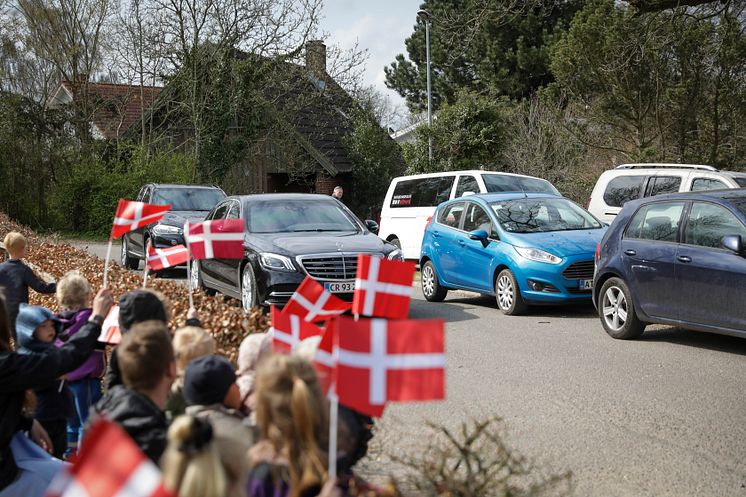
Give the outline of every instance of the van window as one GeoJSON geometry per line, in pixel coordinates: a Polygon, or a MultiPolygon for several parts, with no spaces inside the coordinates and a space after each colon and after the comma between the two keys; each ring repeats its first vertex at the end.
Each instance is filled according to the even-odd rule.
{"type": "Polygon", "coordinates": [[[395,187],[390,204],[390,208],[409,207],[434,207],[449,199],[455,175],[443,176],[425,178],[421,178],[399,181],[395,187]]]}
{"type": "Polygon", "coordinates": [[[505,174],[482,174],[482,176],[487,192],[491,193],[508,192],[520,192],[543,193],[559,195],[559,193],[550,182],[541,179],[528,177],[504,175],[505,174]]]}
{"type": "Polygon", "coordinates": [[[447,206],[440,211],[437,219],[439,223],[454,228],[458,228],[464,211],[465,204],[462,202],[458,202],[447,206]]]}
{"type": "Polygon", "coordinates": [[[480,193],[480,189],[477,182],[476,178],[472,176],[460,176],[458,182],[457,188],[455,196],[457,198],[463,196],[464,193],[469,192],[475,193],[480,193]]]}
{"type": "Polygon", "coordinates": [[[681,215],[684,208],[684,202],[658,202],[643,207],[635,214],[626,231],[625,238],[641,239],[659,241],[676,242],[677,238],[681,215]]]}
{"type": "Polygon", "coordinates": [[[679,191],[682,180],[682,178],[677,176],[655,176],[657,177],[652,177],[648,183],[644,196],[647,197],[670,193],[675,193],[679,191]]]}
{"type": "Polygon", "coordinates": [[[691,191],[704,191],[711,190],[724,189],[728,188],[727,185],[720,181],[715,179],[705,178],[697,178],[692,181],[691,191]]]}
{"type": "Polygon", "coordinates": [[[645,176],[619,176],[611,180],[608,184],[603,197],[604,201],[608,206],[615,207],[622,207],[627,201],[639,198],[642,186],[645,176]]]}

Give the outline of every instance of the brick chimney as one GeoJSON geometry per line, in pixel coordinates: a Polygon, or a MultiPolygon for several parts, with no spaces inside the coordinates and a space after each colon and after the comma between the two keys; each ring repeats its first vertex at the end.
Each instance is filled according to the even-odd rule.
{"type": "Polygon", "coordinates": [[[322,40],[310,40],[306,42],[305,51],[306,68],[315,76],[319,78],[326,76],[326,59],[327,55],[326,46],[322,40]]]}

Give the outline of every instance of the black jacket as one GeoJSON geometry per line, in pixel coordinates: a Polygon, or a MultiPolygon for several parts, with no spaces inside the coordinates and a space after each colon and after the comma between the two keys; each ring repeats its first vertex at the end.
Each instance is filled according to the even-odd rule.
{"type": "Polygon", "coordinates": [[[93,323],[87,323],[64,345],[58,349],[54,348],[44,352],[21,355],[14,352],[0,351],[0,489],[4,488],[14,480],[18,470],[9,447],[11,439],[17,431],[28,429],[30,425],[30,420],[22,416],[22,406],[26,390],[46,387],[59,377],[79,367],[92,353],[101,330],[100,326],[93,323]]]}
{"type": "Polygon", "coordinates": [[[31,268],[20,260],[16,259],[12,259],[0,264],[0,287],[4,287],[5,300],[12,332],[15,338],[15,322],[18,312],[20,303],[28,303],[28,288],[30,287],[40,293],[54,293],[56,289],[56,283],[46,283],[35,275],[31,268]]]}
{"type": "Polygon", "coordinates": [[[127,432],[143,452],[157,465],[166,447],[167,424],[165,413],[156,406],[148,397],[121,385],[117,385],[109,389],[105,396],[91,408],[89,423],[93,422],[100,416],[118,424],[127,432]]]}

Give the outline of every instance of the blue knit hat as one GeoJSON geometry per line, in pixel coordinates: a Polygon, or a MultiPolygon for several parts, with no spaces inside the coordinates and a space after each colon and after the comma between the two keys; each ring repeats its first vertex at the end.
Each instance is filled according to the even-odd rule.
{"type": "Polygon", "coordinates": [[[54,345],[42,342],[34,338],[34,333],[39,326],[46,321],[54,319],[54,315],[51,310],[41,306],[37,306],[21,304],[16,321],[16,329],[20,348],[27,349],[31,351],[40,351],[54,345]]]}

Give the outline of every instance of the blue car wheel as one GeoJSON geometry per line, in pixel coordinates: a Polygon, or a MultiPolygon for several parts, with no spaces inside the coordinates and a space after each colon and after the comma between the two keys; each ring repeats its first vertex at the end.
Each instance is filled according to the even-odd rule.
{"type": "Polygon", "coordinates": [[[495,283],[495,293],[498,306],[503,313],[507,315],[517,315],[523,313],[528,307],[522,296],[516,279],[512,271],[508,269],[505,269],[498,274],[495,283]]]}

